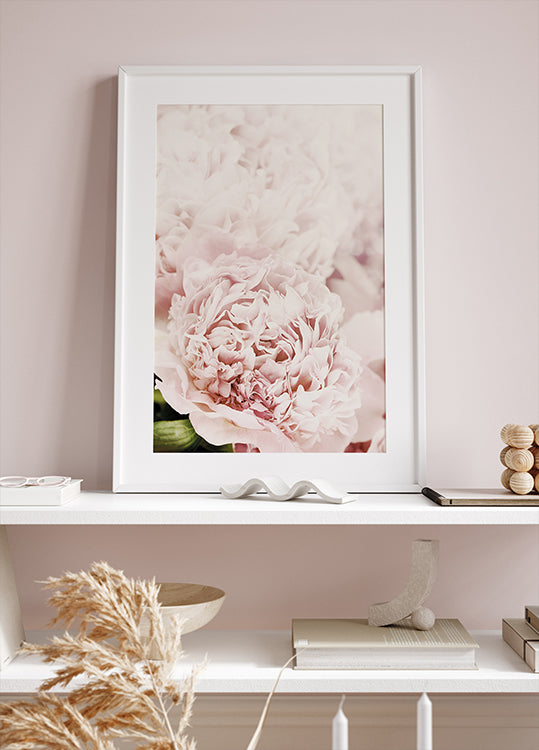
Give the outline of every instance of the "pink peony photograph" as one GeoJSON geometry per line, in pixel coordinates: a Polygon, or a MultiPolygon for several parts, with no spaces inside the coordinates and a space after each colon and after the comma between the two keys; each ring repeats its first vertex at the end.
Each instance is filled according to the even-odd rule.
{"type": "Polygon", "coordinates": [[[273,105],[163,105],[157,106],[155,237],[154,453],[203,452],[268,453],[385,453],[384,226],[382,107],[377,105],[273,105]]]}

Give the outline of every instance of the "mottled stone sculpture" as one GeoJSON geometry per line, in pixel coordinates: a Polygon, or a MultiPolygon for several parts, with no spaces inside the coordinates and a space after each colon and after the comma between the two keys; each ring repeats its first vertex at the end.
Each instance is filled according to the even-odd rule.
{"type": "Polygon", "coordinates": [[[436,578],[439,547],[439,540],[415,540],[412,544],[412,563],[408,582],[402,592],[396,597],[390,601],[369,606],[368,619],[369,625],[381,626],[393,624],[407,617],[412,616],[412,625],[418,630],[428,630],[434,625],[435,617],[431,610],[422,606],[429,595],[436,578]]]}

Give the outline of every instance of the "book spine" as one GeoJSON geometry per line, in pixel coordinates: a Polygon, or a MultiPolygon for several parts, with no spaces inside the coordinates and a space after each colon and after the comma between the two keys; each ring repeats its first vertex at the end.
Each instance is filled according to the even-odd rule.
{"type": "Polygon", "coordinates": [[[537,672],[539,665],[539,632],[530,626],[526,620],[522,619],[504,620],[502,622],[502,635],[503,639],[515,652],[520,658],[524,660],[533,671],[537,672]]]}
{"type": "Polygon", "coordinates": [[[532,611],[530,607],[525,607],[525,618],[528,623],[532,628],[539,633],[539,616],[533,611],[532,611]]]}
{"type": "Polygon", "coordinates": [[[502,635],[503,639],[517,654],[520,658],[524,659],[524,650],[525,640],[520,634],[516,632],[506,620],[502,620],[502,635]]]}
{"type": "Polygon", "coordinates": [[[80,493],[82,480],[72,480],[69,484],[58,487],[35,486],[11,488],[0,487],[0,506],[12,506],[16,507],[25,506],[58,506],[63,505],[68,502],[80,493]]]}
{"type": "Polygon", "coordinates": [[[524,655],[525,661],[532,670],[537,673],[539,672],[539,642],[530,641],[525,644],[525,653],[524,655]]]}

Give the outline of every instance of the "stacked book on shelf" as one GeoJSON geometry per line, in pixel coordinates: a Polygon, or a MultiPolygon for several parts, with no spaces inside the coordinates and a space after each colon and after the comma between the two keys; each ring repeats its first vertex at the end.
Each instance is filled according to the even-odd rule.
{"type": "Polygon", "coordinates": [[[437,619],[432,629],[423,631],[417,630],[406,620],[394,625],[381,627],[369,625],[367,619],[294,619],[292,623],[292,637],[297,669],[463,669],[476,669],[476,650],[479,646],[458,619],[437,619]]]}
{"type": "Polygon", "coordinates": [[[501,488],[485,490],[463,489],[449,490],[443,489],[438,491],[428,487],[422,487],[422,494],[430,500],[440,506],[535,506],[539,506],[539,495],[535,494],[518,495],[513,493],[509,490],[501,488]]]}
{"type": "Polygon", "coordinates": [[[502,624],[502,633],[504,641],[525,661],[532,671],[539,672],[539,605],[531,606],[525,606],[525,618],[511,618],[503,619],[502,624]]]}
{"type": "Polygon", "coordinates": [[[11,487],[5,486],[0,486],[0,506],[60,506],[65,504],[79,495],[81,491],[82,479],[71,479],[60,485],[45,485],[15,486],[11,487]]]}

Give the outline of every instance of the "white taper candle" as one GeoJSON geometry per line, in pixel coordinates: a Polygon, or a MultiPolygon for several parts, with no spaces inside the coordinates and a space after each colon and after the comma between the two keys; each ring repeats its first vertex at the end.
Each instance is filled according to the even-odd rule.
{"type": "Polygon", "coordinates": [[[345,698],[344,694],[341,699],[337,713],[333,719],[332,730],[332,750],[348,750],[348,721],[343,711],[343,706],[345,698]]]}
{"type": "Polygon", "coordinates": [[[432,704],[426,693],[423,693],[417,703],[417,750],[432,750],[432,704]]]}

